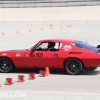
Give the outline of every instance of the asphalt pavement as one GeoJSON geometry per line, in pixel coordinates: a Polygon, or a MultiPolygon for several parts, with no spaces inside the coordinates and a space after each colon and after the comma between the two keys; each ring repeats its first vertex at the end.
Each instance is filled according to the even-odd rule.
{"type": "MultiPolygon", "coordinates": [[[[78,75],[68,75],[63,71],[50,71],[50,76],[43,77],[39,77],[39,70],[16,70],[11,73],[0,73],[0,85],[1,83],[0,92],[0,100],[29,100],[57,100],[100,100],[100,68],[97,68],[94,72],[88,71],[84,71],[82,74],[78,75]],[[14,83],[15,84],[9,85],[5,85],[5,82],[6,78],[12,78],[14,83]],[[29,73],[35,73],[36,77],[37,78],[33,80],[29,80],[28,77],[29,73]],[[17,82],[18,76],[19,75],[24,75],[25,81],[23,82],[17,82]]],[[[82,21],[76,20],[71,20],[69,21],[45,21],[47,22],[41,21],[28,21],[24,22],[22,21],[16,22],[18,21],[12,22],[0,22],[0,50],[22,49],[29,48],[35,44],[38,40],[48,38],[67,38],[76,39],[84,41],[88,41],[88,43],[97,46],[95,45],[100,44],[100,30],[99,25],[100,27],[100,21],[98,20],[80,20],[82,21]],[[53,27],[50,27],[52,23],[53,27]]]]}

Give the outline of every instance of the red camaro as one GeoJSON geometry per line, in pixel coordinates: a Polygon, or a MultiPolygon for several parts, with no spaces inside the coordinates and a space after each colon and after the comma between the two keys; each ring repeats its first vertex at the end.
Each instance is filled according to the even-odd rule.
{"type": "Polygon", "coordinates": [[[1,51],[0,54],[0,72],[7,73],[5,72],[10,72],[12,69],[17,68],[32,68],[45,69],[43,68],[48,67],[51,69],[56,69],[65,70],[68,74],[73,75],[75,75],[81,73],[83,70],[88,69],[92,71],[96,69],[100,64],[100,53],[99,48],[97,48],[93,46],[82,41],[67,39],[43,39],[45,40],[40,40],[39,42],[29,49],[23,50],[15,50],[1,51]]]}

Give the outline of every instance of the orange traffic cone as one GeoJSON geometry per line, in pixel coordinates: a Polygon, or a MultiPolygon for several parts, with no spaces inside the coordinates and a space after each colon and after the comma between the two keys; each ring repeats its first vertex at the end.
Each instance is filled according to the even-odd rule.
{"type": "Polygon", "coordinates": [[[2,35],[5,35],[5,32],[2,32],[2,35]]]}
{"type": "Polygon", "coordinates": [[[70,24],[66,27],[72,27],[74,25],[70,24]]]}
{"type": "Polygon", "coordinates": [[[33,24],[30,24],[30,26],[33,26],[33,24]]]}
{"type": "Polygon", "coordinates": [[[17,30],[16,33],[19,34],[19,30],[17,30]]]}
{"type": "Polygon", "coordinates": [[[25,80],[24,81],[24,76],[23,75],[19,75],[18,78],[18,82],[24,82],[25,80]]]}
{"type": "Polygon", "coordinates": [[[50,24],[50,26],[53,26],[53,24],[50,24]]]}
{"type": "Polygon", "coordinates": [[[32,29],[29,29],[29,32],[32,32],[32,29]]]}
{"type": "Polygon", "coordinates": [[[70,27],[73,27],[72,23],[71,25],[70,23],[70,27]]]}
{"type": "Polygon", "coordinates": [[[12,78],[6,78],[6,80],[5,84],[8,85],[14,84],[14,81],[13,83],[12,78]]]}
{"type": "Polygon", "coordinates": [[[6,21],[5,21],[2,23],[6,24],[6,21]]]}
{"type": "Polygon", "coordinates": [[[41,32],[42,31],[45,29],[41,28],[41,32]]]}
{"type": "Polygon", "coordinates": [[[86,23],[88,23],[88,20],[86,20],[86,23]]]}
{"type": "Polygon", "coordinates": [[[70,27],[70,25],[67,25],[67,27],[70,27]]]}
{"type": "Polygon", "coordinates": [[[60,26],[60,28],[63,28],[63,26],[60,26]]]}
{"type": "Polygon", "coordinates": [[[50,75],[50,72],[49,67],[46,67],[45,70],[45,75],[48,76],[50,75]]]}
{"type": "Polygon", "coordinates": [[[45,77],[45,71],[41,70],[39,74],[40,77],[45,77]]]}
{"type": "Polygon", "coordinates": [[[36,78],[35,74],[31,73],[29,75],[29,79],[35,79],[36,78]]]}

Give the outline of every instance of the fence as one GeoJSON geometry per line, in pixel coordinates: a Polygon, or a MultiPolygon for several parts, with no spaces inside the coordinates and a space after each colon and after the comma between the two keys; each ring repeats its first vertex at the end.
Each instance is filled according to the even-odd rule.
{"type": "Polygon", "coordinates": [[[89,6],[100,5],[100,0],[0,0],[0,8],[28,8],[43,7],[61,7],[76,6],[89,6]]]}

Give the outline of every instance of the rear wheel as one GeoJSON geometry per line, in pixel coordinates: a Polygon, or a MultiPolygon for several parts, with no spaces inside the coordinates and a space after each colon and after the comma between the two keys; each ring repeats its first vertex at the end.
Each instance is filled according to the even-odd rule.
{"type": "Polygon", "coordinates": [[[64,68],[65,66],[65,70],[68,74],[72,75],[76,75],[82,72],[83,68],[83,65],[80,60],[73,58],[66,60],[65,64],[64,68]]]}
{"type": "Polygon", "coordinates": [[[3,57],[4,58],[0,58],[0,72],[2,73],[6,73],[12,71],[14,67],[12,62],[9,58],[3,57]]]}

